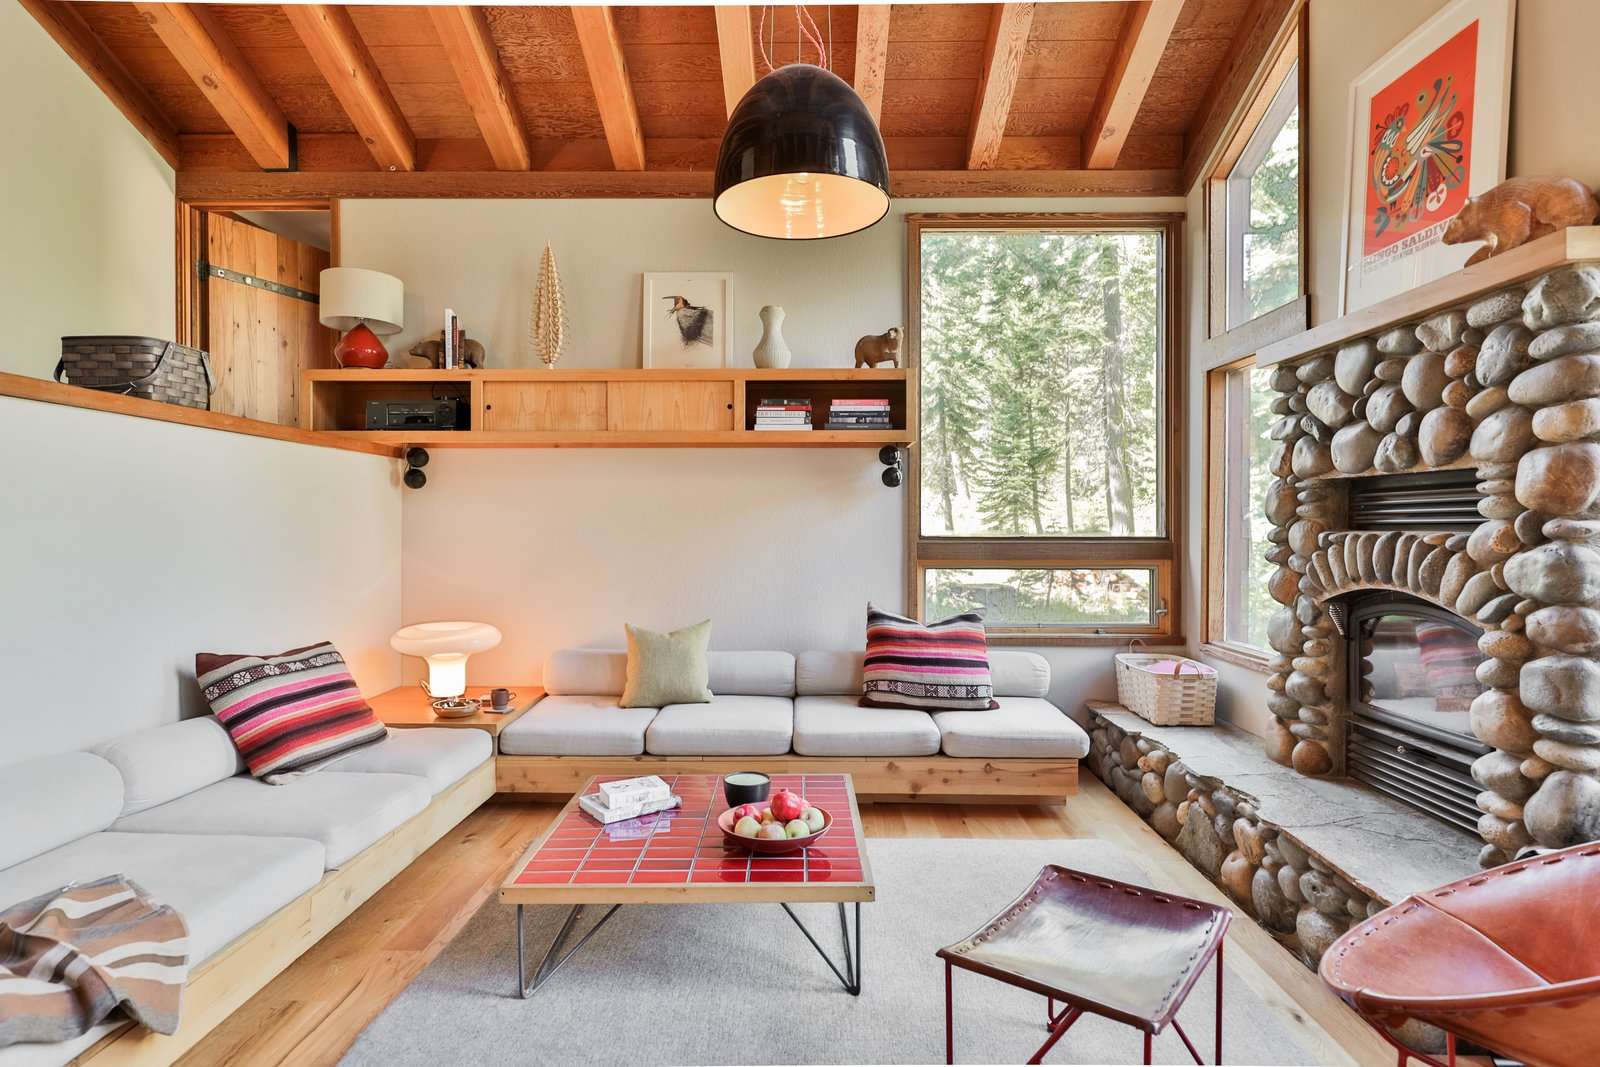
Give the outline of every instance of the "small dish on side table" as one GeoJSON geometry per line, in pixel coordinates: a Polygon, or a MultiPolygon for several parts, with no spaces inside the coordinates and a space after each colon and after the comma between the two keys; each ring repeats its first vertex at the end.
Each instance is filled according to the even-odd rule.
{"type": "Polygon", "coordinates": [[[792,852],[817,843],[832,828],[833,816],[825,809],[812,805],[823,814],[823,825],[821,829],[807,835],[792,838],[776,839],[750,838],[733,833],[734,817],[735,813],[733,809],[722,812],[718,817],[717,821],[726,845],[733,847],[741,847],[756,853],[770,855],[792,852]]]}
{"type": "Polygon", "coordinates": [[[465,718],[476,714],[480,709],[482,704],[479,700],[463,697],[433,700],[430,706],[437,717],[446,719],[465,718]]]}

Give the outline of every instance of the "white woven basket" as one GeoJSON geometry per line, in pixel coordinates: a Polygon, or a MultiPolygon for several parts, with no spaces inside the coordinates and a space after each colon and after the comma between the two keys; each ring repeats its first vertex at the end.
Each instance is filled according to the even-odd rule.
{"type": "Polygon", "coordinates": [[[1115,656],[1116,674],[1119,704],[1157,726],[1213,725],[1217,682],[1216,670],[1186,657],[1167,654],[1121,653],[1115,656]],[[1154,673],[1147,666],[1158,661],[1177,661],[1180,665],[1178,672],[1172,674],[1154,673]],[[1188,665],[1197,669],[1185,671],[1188,665]]]}

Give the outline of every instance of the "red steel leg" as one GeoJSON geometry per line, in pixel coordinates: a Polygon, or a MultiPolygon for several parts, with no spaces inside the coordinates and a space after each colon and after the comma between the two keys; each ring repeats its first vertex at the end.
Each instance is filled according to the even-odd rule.
{"type": "Polygon", "coordinates": [[[1054,1009],[1053,997],[1047,997],[1047,1030],[1054,1026],[1056,1019],[1054,1009]]]}
{"type": "Polygon", "coordinates": [[[1062,1012],[1052,1029],[1051,1036],[1046,1040],[1027,1062],[1031,1064],[1038,1064],[1042,1062],[1043,1056],[1047,1054],[1083,1013],[1082,1009],[1068,1005],[1064,1007],[1062,1012]]]}
{"type": "Polygon", "coordinates": [[[945,998],[946,1016],[946,1064],[953,1064],[953,1006],[952,983],[952,964],[946,960],[946,994],[945,998]]]}
{"type": "Polygon", "coordinates": [[[1456,1035],[1452,1032],[1447,1032],[1447,1054],[1449,1067],[1456,1067],[1456,1035]]]}
{"type": "Polygon", "coordinates": [[[1224,972],[1223,959],[1223,942],[1219,941],[1215,957],[1216,979],[1215,1063],[1220,1066],[1223,1062],[1223,976],[1224,972]]]}
{"type": "Polygon", "coordinates": [[[1153,1064],[1153,1034],[1147,1031],[1144,1035],[1144,1041],[1143,1064],[1148,1065],[1153,1064]]]}

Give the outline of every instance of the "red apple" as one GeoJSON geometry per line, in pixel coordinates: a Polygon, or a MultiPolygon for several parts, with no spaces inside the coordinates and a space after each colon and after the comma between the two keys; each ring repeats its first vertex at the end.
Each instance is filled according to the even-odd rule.
{"type": "Polygon", "coordinates": [[[761,806],[757,804],[743,804],[734,809],[734,817],[735,821],[747,817],[755,819],[759,822],[762,810],[761,806]]]}
{"type": "Polygon", "coordinates": [[[787,790],[779,790],[771,796],[770,803],[771,809],[776,820],[786,823],[795,819],[799,818],[806,806],[804,800],[796,794],[787,790]]]}

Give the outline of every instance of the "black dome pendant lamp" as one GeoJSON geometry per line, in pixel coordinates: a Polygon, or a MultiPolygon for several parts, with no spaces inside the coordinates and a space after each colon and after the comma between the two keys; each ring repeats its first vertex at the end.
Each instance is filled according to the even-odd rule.
{"type": "Polygon", "coordinates": [[[810,240],[842,236],[870,227],[885,217],[889,208],[888,166],[882,137],[864,102],[844,80],[819,66],[797,63],[773,70],[749,90],[732,113],[719,150],[714,183],[714,210],[719,219],[733,228],[756,236],[792,240],[810,240]]]}

